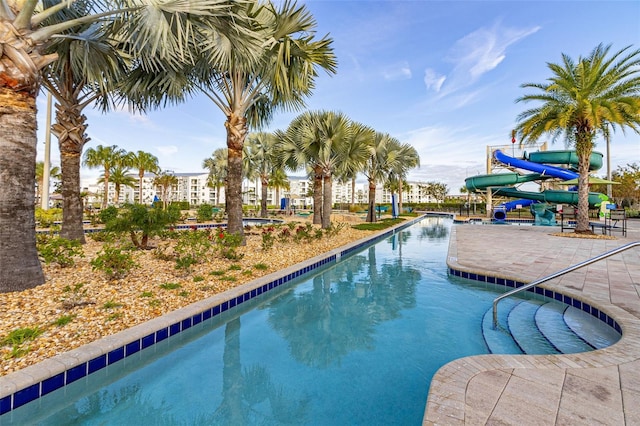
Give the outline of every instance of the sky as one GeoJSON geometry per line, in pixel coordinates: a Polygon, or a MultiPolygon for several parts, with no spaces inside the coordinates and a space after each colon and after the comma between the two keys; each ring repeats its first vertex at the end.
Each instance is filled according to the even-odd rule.
{"type": "MultiPolygon", "coordinates": [[[[640,49],[640,1],[441,1],[303,0],[317,22],[316,37],[331,37],[338,64],[336,75],[320,72],[313,95],[306,100],[306,110],[328,110],[341,112],[350,118],[414,146],[420,157],[420,167],[408,172],[410,181],[446,183],[450,194],[459,194],[466,177],[486,173],[487,146],[511,145],[511,133],[519,114],[537,104],[516,102],[519,97],[537,92],[520,87],[527,83],[545,83],[551,74],[547,63],[561,63],[563,53],[574,59],[588,55],[599,44],[611,45],[611,53],[626,47],[640,49]]],[[[85,149],[99,145],[115,145],[128,151],[143,150],[157,156],[162,169],[177,172],[202,172],[202,161],[216,149],[226,147],[225,117],[206,96],[197,96],[183,104],[151,112],[146,115],[133,115],[124,110],[106,114],[90,109],[85,110],[90,140],[85,149]]],[[[640,160],[640,136],[630,130],[623,134],[619,129],[611,138],[611,170],[640,160]]],[[[46,116],[46,96],[38,98],[38,160],[44,160],[44,132],[46,116]]],[[[304,111],[278,112],[264,131],[285,130],[291,121],[304,111]]],[[[82,168],[81,173],[82,186],[94,184],[102,171],[82,168]]],[[[53,136],[51,152],[52,165],[60,165],[57,141],[53,136]]],[[[605,142],[598,138],[595,150],[606,154],[605,142]]],[[[550,143],[549,149],[565,149],[563,140],[550,143]]],[[[595,174],[606,177],[605,167],[595,174]]]]}

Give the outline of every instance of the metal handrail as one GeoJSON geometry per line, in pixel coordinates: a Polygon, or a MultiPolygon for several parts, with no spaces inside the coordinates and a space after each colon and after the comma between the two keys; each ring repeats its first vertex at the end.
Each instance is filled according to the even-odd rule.
{"type": "Polygon", "coordinates": [[[515,294],[533,287],[581,268],[634,247],[640,246],[640,241],[636,241],[619,247],[577,264],[556,272],[550,275],[505,293],[494,299],[493,304],[493,327],[495,328],[498,322],[497,317],[497,305],[499,301],[515,294]]]}

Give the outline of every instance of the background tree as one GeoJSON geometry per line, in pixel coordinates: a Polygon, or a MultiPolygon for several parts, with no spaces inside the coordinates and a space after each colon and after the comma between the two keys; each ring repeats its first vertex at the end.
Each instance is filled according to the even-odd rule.
{"type": "MultiPolygon", "coordinates": [[[[101,207],[103,209],[107,207],[108,203],[109,182],[112,169],[117,165],[122,164],[127,154],[125,150],[117,148],[117,145],[107,146],[98,145],[97,147],[88,149],[84,154],[83,165],[89,168],[102,168],[103,171],[101,180],[104,185],[103,199],[101,207]]],[[[84,235],[81,239],[84,241],[84,235]]]]}
{"type": "MultiPolygon", "coordinates": [[[[127,186],[135,189],[136,180],[130,173],[130,169],[122,164],[117,164],[112,166],[109,172],[109,182],[113,184],[115,189],[114,196],[112,203],[118,206],[120,197],[121,190],[123,186],[127,186]]],[[[103,183],[104,175],[98,180],[98,183],[103,183]]]]}
{"type": "Polygon", "coordinates": [[[632,207],[640,203],[640,165],[637,163],[632,163],[625,166],[620,166],[611,174],[614,181],[619,182],[619,185],[613,185],[613,195],[615,200],[619,205],[619,207],[632,207]]]}
{"type": "Polygon", "coordinates": [[[135,153],[131,152],[128,155],[128,165],[138,170],[138,203],[142,204],[146,204],[145,200],[143,200],[143,180],[146,172],[157,174],[160,170],[158,158],[150,153],[139,150],[135,153]]]}
{"type": "Polygon", "coordinates": [[[350,127],[349,138],[344,141],[344,160],[338,164],[337,179],[341,182],[351,181],[351,197],[350,204],[352,208],[355,203],[355,189],[356,179],[358,175],[363,169],[369,153],[368,148],[372,142],[375,132],[373,129],[358,122],[350,121],[350,127]]]}
{"type": "MultiPolygon", "coordinates": [[[[288,178],[284,169],[278,166],[273,168],[269,178],[269,186],[275,190],[275,202],[279,209],[281,197],[280,194],[280,190],[283,189],[286,191],[290,191],[290,182],[288,178]]],[[[291,208],[291,199],[287,205],[287,210],[291,208]]]]}
{"type": "Polygon", "coordinates": [[[398,140],[385,133],[376,132],[369,146],[369,151],[368,158],[364,166],[363,173],[367,179],[369,191],[368,210],[366,221],[372,223],[377,221],[375,209],[376,187],[378,182],[383,183],[394,168],[399,160],[399,152],[401,145],[398,140]]]}
{"type": "Polygon", "coordinates": [[[172,189],[177,186],[178,180],[176,176],[164,172],[156,176],[153,181],[155,186],[160,188],[160,191],[163,204],[163,209],[167,210],[168,203],[172,189]]]}
{"type": "Polygon", "coordinates": [[[416,149],[409,144],[401,144],[398,149],[398,159],[393,166],[389,178],[390,181],[395,181],[394,190],[398,192],[398,210],[400,214],[402,211],[402,206],[403,202],[402,195],[405,188],[406,180],[408,171],[420,165],[420,159],[416,149]]]}
{"type": "Polygon", "coordinates": [[[419,189],[423,195],[429,196],[436,200],[439,203],[445,200],[449,190],[446,184],[434,181],[430,181],[425,184],[418,185],[419,189]]]}
{"type": "Polygon", "coordinates": [[[588,205],[589,186],[588,181],[590,156],[592,152],[596,133],[607,125],[618,126],[623,129],[627,127],[640,134],[640,50],[631,50],[631,45],[609,56],[610,46],[599,45],[586,57],[579,56],[576,62],[564,53],[561,64],[549,63],[548,66],[552,73],[546,84],[525,83],[522,87],[537,90],[537,93],[522,96],[516,102],[537,102],[541,105],[525,111],[518,116],[517,129],[522,144],[535,143],[543,134],[551,134],[554,141],[559,135],[564,135],[566,141],[574,145],[578,158],[579,183],[578,188],[578,207],[576,233],[592,233],[589,226],[588,205]]]}
{"type": "Polygon", "coordinates": [[[216,206],[220,204],[220,192],[222,186],[225,185],[227,176],[227,161],[228,153],[226,148],[219,148],[214,151],[212,157],[203,160],[202,167],[209,170],[207,181],[207,186],[216,188],[216,206]]]}
{"type": "Polygon", "coordinates": [[[275,147],[277,140],[275,135],[271,133],[261,132],[248,134],[245,150],[246,157],[252,168],[260,179],[261,189],[261,208],[260,217],[267,218],[267,203],[269,180],[275,167],[276,156],[275,147]]]}

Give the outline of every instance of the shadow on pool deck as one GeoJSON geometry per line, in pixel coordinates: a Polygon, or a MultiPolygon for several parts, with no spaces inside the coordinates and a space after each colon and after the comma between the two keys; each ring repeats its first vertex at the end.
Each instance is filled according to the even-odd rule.
{"type": "MultiPolygon", "coordinates": [[[[463,358],[443,366],[432,379],[423,425],[502,424],[532,425],[579,424],[640,425],[640,248],[636,247],[548,282],[545,287],[591,304],[607,314],[620,324],[624,335],[616,344],[604,349],[580,354],[560,355],[486,355],[463,358]]],[[[640,240],[640,221],[630,221],[627,237],[613,240],[552,237],[557,227],[491,226],[453,225],[447,262],[450,267],[463,271],[530,282],[623,245],[640,240]]]]}

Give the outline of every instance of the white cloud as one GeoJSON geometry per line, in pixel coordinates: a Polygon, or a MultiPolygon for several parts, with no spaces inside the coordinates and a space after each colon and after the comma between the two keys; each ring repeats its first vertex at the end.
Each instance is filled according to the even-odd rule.
{"type": "Polygon", "coordinates": [[[507,48],[539,30],[539,26],[524,28],[512,28],[503,26],[499,21],[491,27],[482,27],[458,40],[450,49],[446,59],[453,67],[441,92],[441,97],[473,85],[485,74],[496,68],[507,58],[507,48]]]}
{"type": "Polygon", "coordinates": [[[408,63],[404,62],[391,67],[390,67],[383,71],[383,76],[385,80],[395,81],[398,80],[404,80],[412,78],[412,73],[408,63]]]}
{"type": "Polygon", "coordinates": [[[446,79],[446,76],[440,75],[434,70],[430,68],[425,69],[424,81],[427,89],[432,89],[436,92],[439,92],[442,86],[446,79]]]}
{"type": "Polygon", "coordinates": [[[178,151],[178,147],[174,145],[169,145],[165,146],[157,146],[156,148],[160,154],[161,155],[167,157],[177,153],[178,151]]]}

